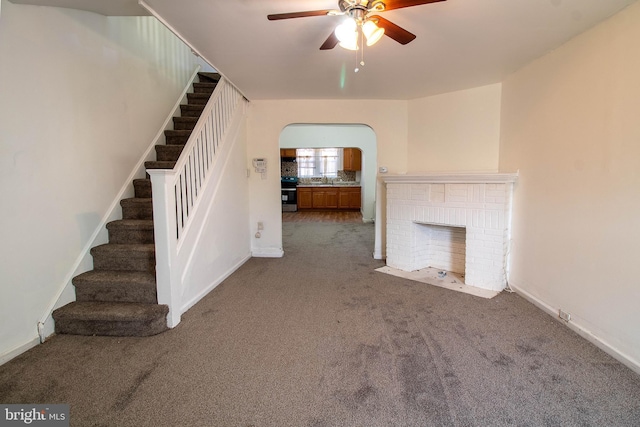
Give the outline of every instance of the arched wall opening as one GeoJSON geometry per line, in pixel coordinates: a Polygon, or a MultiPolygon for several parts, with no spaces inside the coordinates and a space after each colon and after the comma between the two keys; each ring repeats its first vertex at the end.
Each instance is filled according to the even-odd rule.
{"type": "Polygon", "coordinates": [[[363,222],[374,222],[376,215],[376,181],[377,159],[377,141],[375,133],[371,127],[363,124],[301,124],[291,124],[285,127],[280,134],[279,143],[280,148],[339,148],[352,147],[359,148],[362,152],[362,170],[360,176],[360,181],[362,189],[362,208],[363,222]]]}

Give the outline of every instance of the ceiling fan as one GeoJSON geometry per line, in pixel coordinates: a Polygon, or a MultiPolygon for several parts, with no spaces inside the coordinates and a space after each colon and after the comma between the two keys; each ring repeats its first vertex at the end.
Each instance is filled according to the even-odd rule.
{"type": "Polygon", "coordinates": [[[332,49],[337,45],[350,50],[358,50],[358,37],[362,35],[363,44],[365,37],[367,46],[374,45],[384,34],[397,42],[404,45],[414,40],[416,36],[403,28],[376,14],[391,10],[439,2],[444,0],[338,0],[339,10],[324,10],[271,14],[266,17],[270,20],[279,20],[295,18],[318,16],[337,16],[344,15],[350,18],[338,26],[321,46],[319,50],[327,50],[332,49]]]}

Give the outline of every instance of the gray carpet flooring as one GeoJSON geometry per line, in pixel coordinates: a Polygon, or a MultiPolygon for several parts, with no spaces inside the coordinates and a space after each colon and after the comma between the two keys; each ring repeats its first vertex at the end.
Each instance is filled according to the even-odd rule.
{"type": "Polygon", "coordinates": [[[148,338],[57,336],[0,367],[0,403],[69,403],[72,426],[582,426],[640,426],[640,377],[514,293],[503,293],[489,301],[373,271],[384,263],[373,259],[373,225],[367,224],[284,223],[285,256],[280,259],[252,259],[183,316],[183,322],[173,330],[148,338]]]}

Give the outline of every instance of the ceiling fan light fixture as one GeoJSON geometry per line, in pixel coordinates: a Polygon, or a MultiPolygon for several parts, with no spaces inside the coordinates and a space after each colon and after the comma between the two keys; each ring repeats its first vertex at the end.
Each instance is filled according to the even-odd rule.
{"type": "Polygon", "coordinates": [[[371,46],[378,42],[384,34],[385,30],[383,28],[379,28],[373,21],[367,20],[362,26],[362,30],[367,40],[367,46],[371,46]]]}
{"type": "Polygon", "coordinates": [[[352,39],[357,38],[357,26],[356,22],[352,19],[346,19],[343,23],[337,26],[335,30],[335,34],[338,39],[342,42],[350,41],[352,39]]]}
{"type": "Polygon", "coordinates": [[[340,42],[339,45],[344,48],[350,50],[357,50],[358,46],[357,44],[358,38],[357,23],[352,19],[347,19],[335,29],[335,34],[337,38],[340,42]]]}
{"type": "Polygon", "coordinates": [[[357,37],[357,33],[353,40],[344,41],[339,43],[339,46],[345,49],[354,51],[358,50],[357,37]]]}

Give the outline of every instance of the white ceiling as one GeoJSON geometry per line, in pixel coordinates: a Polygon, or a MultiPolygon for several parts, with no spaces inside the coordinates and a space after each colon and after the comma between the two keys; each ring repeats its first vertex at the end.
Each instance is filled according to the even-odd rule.
{"type": "MultiPolygon", "coordinates": [[[[146,4],[178,32],[217,69],[228,78],[250,99],[410,99],[500,82],[509,74],[619,11],[637,0],[448,0],[443,2],[383,12],[382,16],[416,35],[416,40],[404,46],[387,37],[374,46],[364,50],[365,66],[355,73],[356,53],[339,48],[320,52],[320,46],[340,21],[341,17],[323,16],[274,21],[267,21],[267,14],[338,8],[336,0],[146,0],[146,4]]],[[[135,0],[12,0],[12,2],[77,8],[107,15],[133,15],[145,13],[135,0]]]]}

